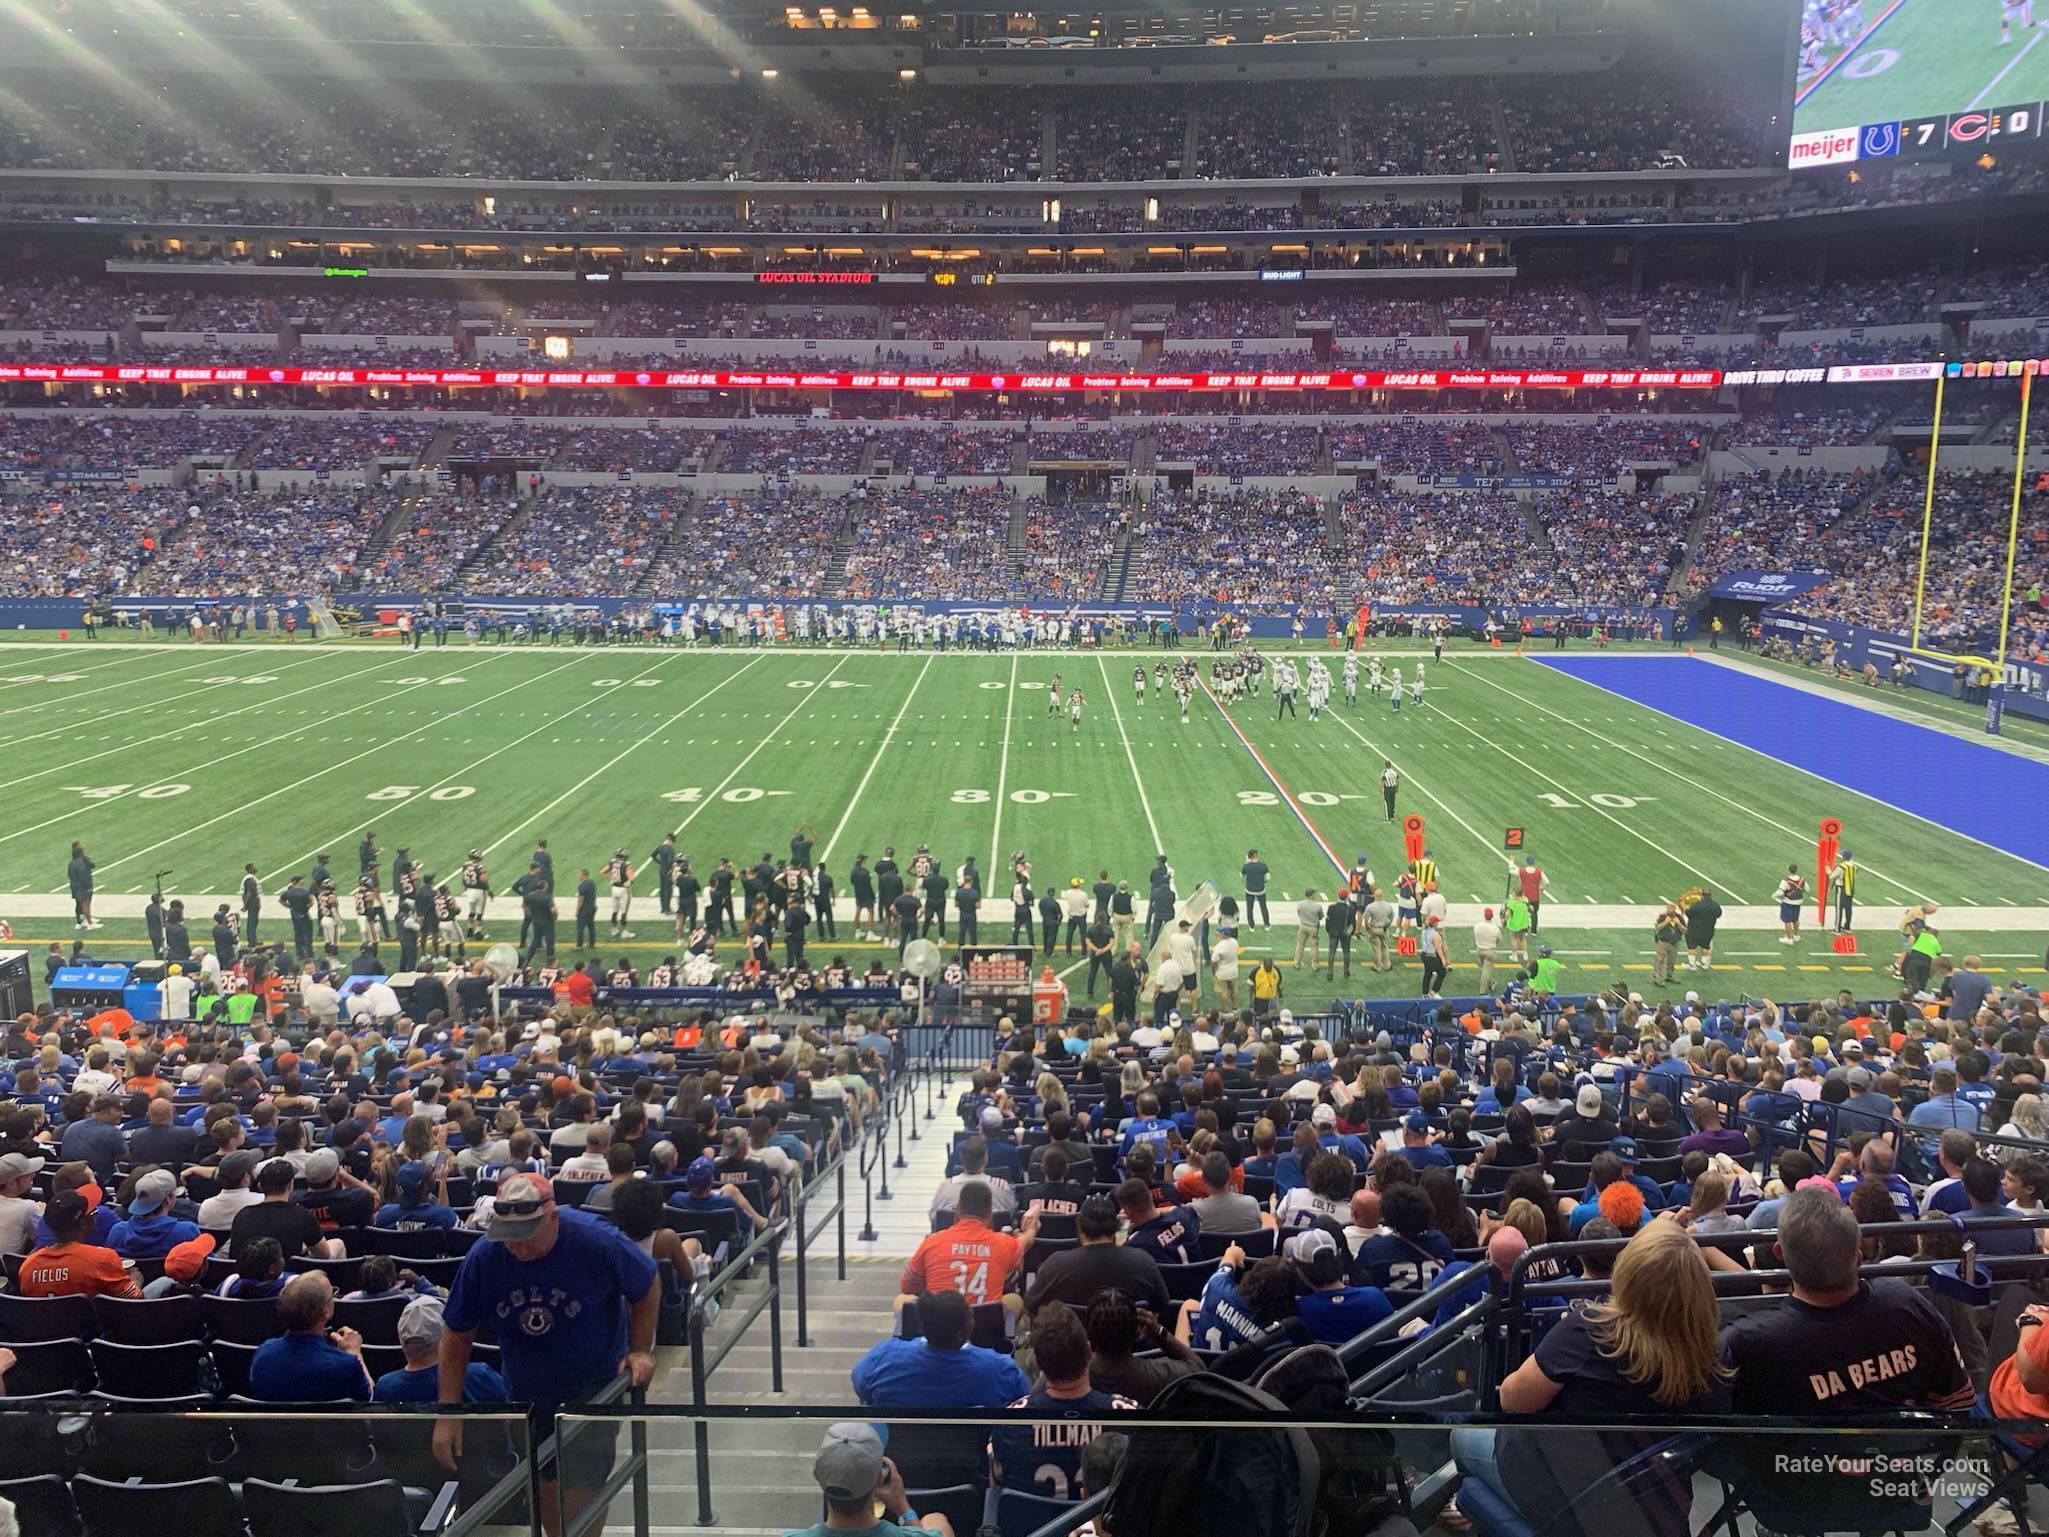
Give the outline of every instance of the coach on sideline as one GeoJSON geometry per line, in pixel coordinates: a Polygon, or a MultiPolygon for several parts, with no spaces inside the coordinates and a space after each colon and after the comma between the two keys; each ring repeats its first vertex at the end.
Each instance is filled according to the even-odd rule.
{"type": "MultiPolygon", "coordinates": [[[[656,1262],[609,1222],[581,1211],[557,1209],[548,1179],[520,1173],[500,1182],[486,1239],[469,1249],[444,1306],[438,1397],[445,1404],[461,1403],[476,1330],[487,1315],[496,1321],[503,1375],[512,1400],[528,1402],[534,1448],[553,1432],[556,1412],[592,1400],[621,1371],[639,1388],[651,1379],[660,1294],[656,1262]]],[[[562,1518],[574,1519],[612,1473],[619,1421],[584,1421],[554,1459],[536,1468],[542,1526],[553,1537],[560,1533],[562,1518]]],[[[436,1423],[432,1441],[437,1459],[452,1472],[463,1450],[462,1420],[445,1417],[436,1423]]]]}

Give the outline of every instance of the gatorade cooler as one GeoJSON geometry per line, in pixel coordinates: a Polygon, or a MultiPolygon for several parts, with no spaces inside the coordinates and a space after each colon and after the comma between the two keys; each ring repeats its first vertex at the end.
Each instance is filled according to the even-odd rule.
{"type": "Polygon", "coordinates": [[[1032,1018],[1035,1026],[1043,1027],[1057,1024],[1064,1018],[1068,997],[1068,988],[1056,976],[1052,967],[1047,965],[1034,985],[1032,996],[1032,1018]]]}

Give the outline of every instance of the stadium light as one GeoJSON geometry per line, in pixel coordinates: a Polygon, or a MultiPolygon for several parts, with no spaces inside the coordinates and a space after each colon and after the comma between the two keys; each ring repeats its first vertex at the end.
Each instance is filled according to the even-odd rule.
{"type": "Polygon", "coordinates": [[[914,80],[917,74],[916,70],[912,68],[904,68],[899,70],[899,80],[907,82],[914,80]]]}
{"type": "Polygon", "coordinates": [[[765,68],[761,70],[761,78],[765,81],[773,81],[779,78],[779,71],[774,68],[765,68]]]}

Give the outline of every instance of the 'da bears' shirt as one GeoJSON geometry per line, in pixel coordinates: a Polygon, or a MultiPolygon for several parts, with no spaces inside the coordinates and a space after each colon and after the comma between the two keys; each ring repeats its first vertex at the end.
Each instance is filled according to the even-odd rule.
{"type": "Polygon", "coordinates": [[[1927,1299],[1900,1280],[1864,1281],[1852,1301],[1833,1307],[1817,1307],[1789,1297],[1776,1308],[1744,1317],[1722,1332],[1721,1358],[1735,1373],[1735,1413],[1800,1415],[1857,1413],[1909,1405],[1937,1409],[1967,1409],[1973,1401],[1973,1387],[1948,1326],[1927,1299]]]}
{"type": "Polygon", "coordinates": [[[1079,1497],[1080,1462],[1083,1449],[1105,1428],[1091,1416],[1139,1410],[1140,1405],[1129,1398],[1093,1390],[1079,1398],[1055,1397],[1043,1388],[1007,1406],[1012,1409],[1061,1413],[1062,1419],[1049,1423],[994,1427],[990,1442],[999,1470],[999,1487],[1066,1501],[1079,1497]]]}

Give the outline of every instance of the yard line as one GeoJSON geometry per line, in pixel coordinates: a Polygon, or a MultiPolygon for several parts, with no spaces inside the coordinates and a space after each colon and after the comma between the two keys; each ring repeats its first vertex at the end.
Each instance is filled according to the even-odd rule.
{"type": "MultiPolygon", "coordinates": [[[[91,666],[74,669],[59,667],[58,671],[68,673],[75,670],[80,676],[138,660],[139,655],[124,655],[91,666]]],[[[63,696],[66,701],[114,688],[134,686],[131,680],[68,693],[63,696]]],[[[35,686],[35,682],[25,678],[19,681],[0,683],[0,692],[35,686]]],[[[0,710],[0,715],[9,715],[43,707],[40,703],[0,710]]],[[[180,668],[158,676],[171,676],[188,669],[180,668]]],[[[197,666],[209,665],[213,659],[209,658],[192,665],[197,666]]]]}
{"type": "MultiPolygon", "coordinates": [[[[95,800],[89,804],[42,822],[0,834],[0,843],[71,820],[99,808],[137,798],[143,791],[164,784],[178,782],[180,774],[195,773],[220,762],[220,754],[216,754],[194,767],[146,780],[123,794],[95,800]]],[[[90,755],[71,759],[0,785],[3,789],[54,773],[60,773],[81,764],[129,750],[137,746],[195,728],[198,723],[193,721],[173,732],[167,732],[90,755]]],[[[268,708],[277,702],[274,698],[211,718],[205,723],[210,725],[252,711],[268,708]]],[[[310,692],[337,680],[326,680],[297,693],[310,692]]],[[[347,677],[351,679],[378,669],[374,668],[360,669],[347,677]]],[[[277,699],[296,697],[289,693],[277,699]]]]}
{"type": "Polygon", "coordinates": [[[1967,110],[1975,111],[1984,103],[2004,80],[2028,55],[2041,42],[2043,33],[2037,29],[2029,40],[1968,104],[1967,110]]]}
{"type": "Polygon", "coordinates": [[[817,857],[817,862],[822,865],[830,858],[864,792],[907,712],[911,702],[931,667],[934,657],[928,654],[906,697],[888,728],[870,764],[858,784],[842,816],[817,857]]]}
{"type": "MultiPolygon", "coordinates": [[[[474,701],[444,717],[439,717],[397,736],[374,743],[366,749],[312,771],[268,793],[240,803],[228,811],[180,831],[170,837],[102,864],[99,869],[111,869],[174,843],[185,837],[240,815],[249,808],[293,792],[315,779],[386,750],[390,747],[441,724],[445,720],[522,688],[534,680],[524,680],[498,692],[474,701]]],[[[384,699],[375,699],[338,713],[328,719],[336,720],[385,703],[384,699]]]]}
{"type": "Polygon", "coordinates": [[[999,759],[999,779],[995,799],[991,850],[987,868],[993,880],[993,872],[1004,867],[999,863],[1001,856],[1001,827],[1007,787],[1007,762],[1011,739],[1015,697],[1017,689],[1018,655],[1012,653],[1010,679],[1006,694],[1006,710],[1003,739],[999,759]]]}
{"type": "MultiPolygon", "coordinates": [[[[574,714],[596,701],[592,700],[545,721],[520,737],[502,744],[488,753],[420,788],[412,794],[397,801],[381,803],[379,811],[370,818],[319,844],[263,877],[266,882],[291,871],[295,866],[312,857],[318,851],[345,840],[404,809],[435,790],[450,783],[455,777],[487,762],[574,714]]],[[[577,660],[588,659],[587,652],[585,658],[574,658],[535,677],[524,679],[510,688],[476,702],[482,704],[545,680],[566,669],[577,660]]],[[[424,724],[407,735],[431,729],[449,717],[442,717],[424,724]]],[[[380,744],[380,749],[391,744],[380,744]]]]}
{"type": "MultiPolygon", "coordinates": [[[[1397,765],[1405,783],[1411,784],[1484,847],[1491,857],[1502,859],[1506,868],[1513,870],[1515,862],[1495,846],[1494,840],[1487,838],[1427,788],[1421,780],[1397,765]]],[[[1343,727],[1372,752],[1381,755],[1386,761],[1392,761],[1391,754],[1381,749],[1356,728],[1338,711],[1330,711],[1330,717],[1343,727]]]]}
{"type": "MultiPolygon", "coordinates": [[[[1504,754],[1529,773],[1542,780],[1570,798],[1579,799],[1584,806],[1681,867],[1698,876],[1708,885],[1735,895],[1740,888],[1732,883],[1719,881],[1589,800],[1577,796],[1565,785],[1523,759],[1504,754]]],[[[1431,704],[1432,711],[1489,746],[1493,745],[1485,736],[1457,717],[1431,704]]]]}
{"type": "Polygon", "coordinates": [[[1116,692],[1108,675],[1106,663],[1100,653],[1097,658],[1105,693],[1109,699],[1124,751],[1153,841],[1153,849],[1157,855],[1165,852],[1164,843],[1150,807],[1149,801],[1121,715],[1121,710],[1117,703],[1116,692]]]}
{"type": "Polygon", "coordinates": [[[825,687],[844,664],[856,654],[850,651],[842,655],[817,686],[803,692],[798,703],[773,727],[767,732],[734,768],[671,832],[671,836],[679,836],[704,809],[717,799],[754,757],[810,702],[825,692],[825,687]]]}
{"type": "MultiPolygon", "coordinates": [[[[1783,824],[1742,802],[1725,795],[1679,771],[1620,742],[1609,744],[1701,792],[1754,818],[1795,839],[1804,847],[1817,847],[1817,840],[1783,824]]],[[[1579,722],[1557,711],[1552,710],[1524,694],[1518,694],[1474,673],[1478,680],[1574,728],[1595,735],[1579,722]]],[[[1933,899],[1865,865],[1875,878],[1901,892],[1925,901],[1933,899]]]]}
{"type": "MultiPolygon", "coordinates": [[[[1760,758],[1795,770],[1839,793],[1846,793],[1877,805],[1883,805],[1888,812],[1896,812],[1901,816],[1909,816],[1918,822],[1926,822],[1930,828],[1938,828],[1956,838],[1962,838],[1968,842],[1975,842],[1979,848],[1988,848],[1998,855],[2004,855],[2034,869],[2049,869],[2049,865],[2038,865],[2031,859],[2017,855],[2012,848],[2003,848],[1979,838],[1973,838],[1969,832],[1957,832],[1957,828],[1947,828],[1929,816],[1923,816],[1918,812],[1912,812],[1903,805],[1894,805],[1889,801],[1881,801],[1877,795],[1869,795],[1859,789],[1846,790],[1833,779],[1827,779],[1810,768],[1801,768],[1797,762],[1788,762],[1783,758],[1775,758],[1763,748],[1755,748],[1746,742],[1740,742],[1731,736],[1720,736],[1714,739],[1734,748],[1741,748],[1746,752],[1756,752],[1760,758]]],[[[1645,705],[1641,699],[1629,699],[1629,695],[1616,695],[1621,699],[1626,699],[1638,709],[1646,709],[1655,715],[1664,715],[1668,721],[1675,721],[1697,732],[1702,729],[1681,715],[1674,715],[1670,709],[1658,709],[1658,705],[1645,705]]],[[[1926,903],[1935,899],[1907,885],[1882,877],[1888,885],[1899,891],[1905,891],[1926,903]]],[[[1616,689],[1607,689],[1590,678],[1584,678],[1575,672],[1568,672],[1562,676],[1570,676],[1574,682],[1584,682],[1589,689],[1598,689],[1605,695],[1613,695],[1616,689]]],[[[1553,673],[1558,668],[1549,668],[1553,673]]],[[[1542,661],[1536,666],[1544,666],[1542,661]]],[[[1871,869],[1868,864],[1864,869],[1871,869]]]]}
{"type": "MultiPolygon", "coordinates": [[[[764,659],[765,653],[757,653],[754,657],[719,681],[673,715],[613,756],[546,805],[517,824],[503,836],[491,844],[483,846],[483,852],[487,857],[515,834],[546,815],[663,731],[668,729],[730,683],[764,659]]],[[[635,873],[635,885],[640,875],[648,872],[644,863],[635,873]]]]}
{"type": "MultiPolygon", "coordinates": [[[[173,699],[157,699],[100,715],[95,719],[94,724],[142,711],[157,710],[184,702],[173,699]]],[[[80,728],[74,723],[11,739],[8,745],[17,746],[50,737],[64,735],[80,728]]],[[[138,746],[177,733],[173,732],[165,732],[154,736],[137,739],[92,756],[102,757],[121,751],[126,747],[138,746]]],[[[92,758],[76,758],[42,772],[61,772],[66,768],[82,762],[92,761],[92,758]]],[[[286,664],[274,670],[281,673],[293,667],[309,664],[319,658],[308,656],[300,661],[286,664]]],[[[248,707],[252,709],[275,703],[279,700],[291,698],[310,690],[300,690],[293,693],[275,696],[263,705],[248,707]]],[[[238,687],[238,684],[216,684],[203,686],[194,696],[220,688],[238,687]]],[[[25,778],[0,783],[0,788],[7,788],[14,784],[26,782],[26,778],[40,777],[32,775],[25,778]]],[[[353,677],[376,669],[366,668],[344,676],[353,677]]],[[[180,731],[191,730],[198,723],[193,723],[176,728],[180,731]]],[[[227,713],[231,715],[248,713],[247,708],[227,713]]],[[[229,715],[221,715],[211,719],[226,719],[229,715]]],[[[329,681],[343,681],[331,679],[329,681]]]]}

